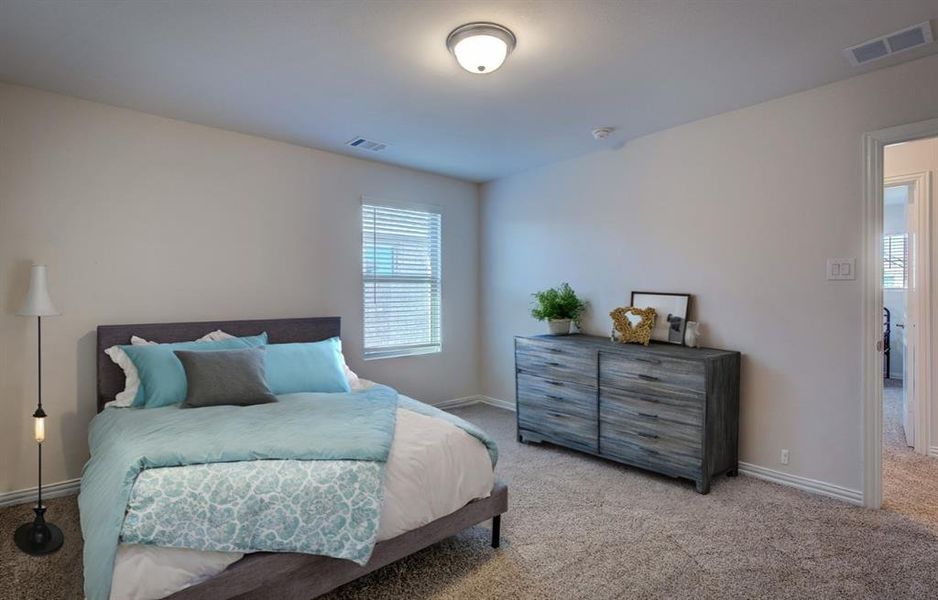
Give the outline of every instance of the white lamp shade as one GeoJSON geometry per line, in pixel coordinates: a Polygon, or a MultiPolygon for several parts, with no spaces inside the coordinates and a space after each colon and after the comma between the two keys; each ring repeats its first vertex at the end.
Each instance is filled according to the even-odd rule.
{"type": "Polygon", "coordinates": [[[47,277],[47,270],[45,265],[33,265],[31,269],[29,286],[25,302],[17,313],[20,316],[54,316],[60,314],[55,307],[49,295],[47,277]]]}

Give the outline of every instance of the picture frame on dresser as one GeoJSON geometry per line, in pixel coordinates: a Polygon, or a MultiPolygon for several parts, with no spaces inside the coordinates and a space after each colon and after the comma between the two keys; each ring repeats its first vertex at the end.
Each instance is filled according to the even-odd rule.
{"type": "Polygon", "coordinates": [[[641,308],[652,308],[656,310],[657,316],[652,334],[652,340],[680,345],[684,343],[684,335],[687,321],[690,314],[691,294],[679,293],[633,291],[630,298],[630,306],[641,308]]]}
{"type": "Polygon", "coordinates": [[[689,347],[654,342],[646,346],[616,343],[602,336],[576,335],[559,338],[548,336],[519,336],[515,338],[517,421],[518,442],[526,443],[550,443],[661,474],[693,481],[698,493],[708,494],[713,478],[721,474],[735,476],[738,471],[738,434],[741,354],[735,351],[689,347]]]}

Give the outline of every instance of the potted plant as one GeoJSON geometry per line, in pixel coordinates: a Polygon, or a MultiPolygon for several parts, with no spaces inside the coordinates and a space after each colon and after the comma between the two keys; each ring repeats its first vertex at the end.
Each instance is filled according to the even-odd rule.
{"type": "Polygon", "coordinates": [[[550,335],[566,335],[570,333],[571,323],[575,323],[579,326],[580,318],[586,308],[586,302],[580,299],[568,283],[562,283],[559,287],[537,292],[533,294],[535,301],[531,311],[531,316],[540,321],[548,321],[550,335]]]}

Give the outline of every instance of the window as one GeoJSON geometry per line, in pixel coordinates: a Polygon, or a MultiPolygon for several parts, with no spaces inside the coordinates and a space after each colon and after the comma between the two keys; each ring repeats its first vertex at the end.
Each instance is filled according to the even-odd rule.
{"type": "Polygon", "coordinates": [[[909,278],[908,259],[908,234],[903,234],[884,235],[883,240],[883,289],[908,289],[909,278]]]}
{"type": "Polygon", "coordinates": [[[362,203],[362,248],[364,327],[364,355],[366,359],[439,352],[441,348],[441,216],[438,212],[362,203]]]}

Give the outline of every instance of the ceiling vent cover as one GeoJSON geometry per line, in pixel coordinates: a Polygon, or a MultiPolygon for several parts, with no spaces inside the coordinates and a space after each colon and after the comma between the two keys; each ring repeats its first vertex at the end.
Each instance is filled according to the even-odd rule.
{"type": "Polygon", "coordinates": [[[388,146],[388,144],[383,143],[371,140],[361,137],[355,137],[346,144],[353,148],[373,152],[379,152],[385,150],[388,146]]]}
{"type": "Polygon", "coordinates": [[[858,66],[928,44],[933,41],[933,35],[930,20],[911,27],[871,40],[862,43],[844,50],[845,54],[852,65],[858,66]]]}

